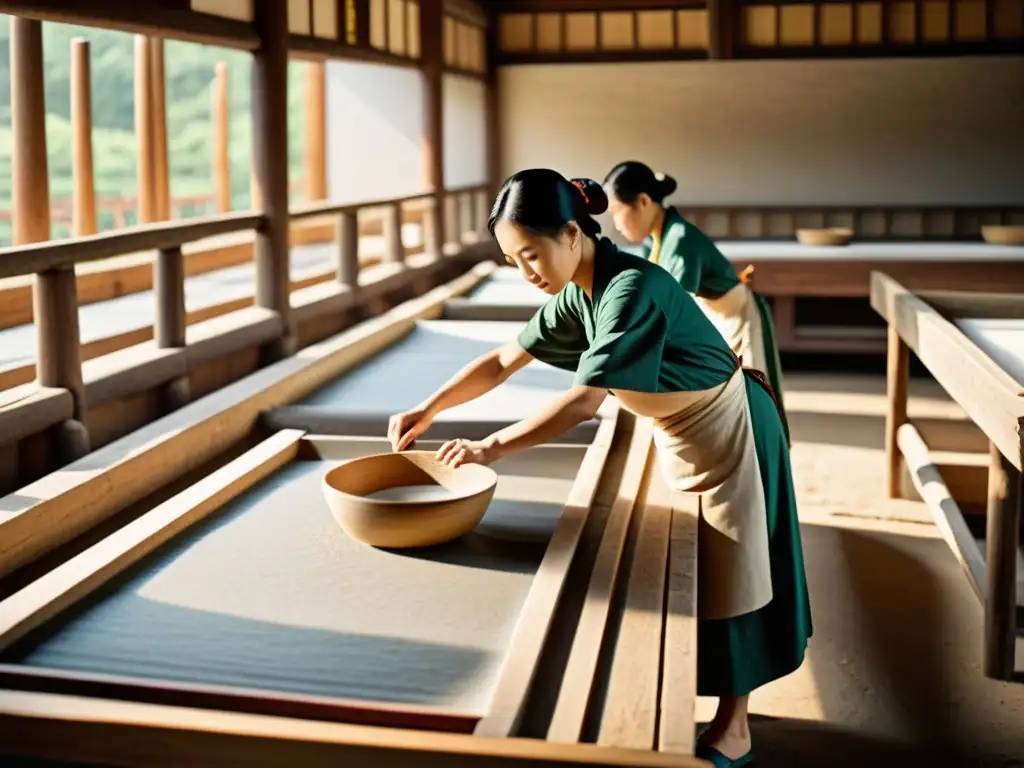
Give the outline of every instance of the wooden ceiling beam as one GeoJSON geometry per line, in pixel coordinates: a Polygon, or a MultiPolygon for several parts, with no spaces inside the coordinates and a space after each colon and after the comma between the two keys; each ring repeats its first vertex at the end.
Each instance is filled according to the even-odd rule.
{"type": "Polygon", "coordinates": [[[119,0],[21,0],[0,0],[0,13],[45,21],[86,25],[252,51],[259,47],[259,39],[252,23],[193,12],[187,0],[147,0],[143,2],[123,2],[119,0]]]}
{"type": "Polygon", "coordinates": [[[497,0],[490,0],[487,7],[498,13],[555,12],[641,11],[652,10],[678,9],[688,7],[703,8],[707,3],[703,0],[497,0]]]}

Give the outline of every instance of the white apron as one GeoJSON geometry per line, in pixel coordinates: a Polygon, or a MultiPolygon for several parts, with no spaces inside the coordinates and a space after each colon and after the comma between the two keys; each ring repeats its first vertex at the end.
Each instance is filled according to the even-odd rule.
{"type": "Polygon", "coordinates": [[[766,605],[772,597],[766,506],[755,447],[752,422],[746,396],[747,377],[740,368],[726,383],[704,391],[650,394],[618,390],[612,391],[626,409],[642,417],[652,417],[656,428],[654,440],[661,468],[670,487],[678,492],[699,493],[701,518],[698,543],[698,616],[703,619],[723,619],[748,613],[766,605]]]}
{"type": "Polygon", "coordinates": [[[745,283],[741,282],[720,297],[713,299],[693,296],[697,303],[720,332],[744,366],[753,368],[767,374],[767,359],[764,342],[761,316],[755,296],[745,283]]]}

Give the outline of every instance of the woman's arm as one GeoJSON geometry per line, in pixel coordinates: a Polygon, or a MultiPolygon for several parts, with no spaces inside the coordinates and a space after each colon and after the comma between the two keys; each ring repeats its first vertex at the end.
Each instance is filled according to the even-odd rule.
{"type": "Polygon", "coordinates": [[[547,442],[577,425],[595,416],[607,396],[607,390],[585,386],[576,386],[539,413],[509,426],[489,436],[483,442],[489,461],[547,442]]]}
{"type": "Polygon", "coordinates": [[[493,351],[481,356],[464,367],[418,407],[433,417],[443,411],[478,398],[500,385],[516,372],[526,366],[533,358],[515,341],[511,341],[493,351]]]}

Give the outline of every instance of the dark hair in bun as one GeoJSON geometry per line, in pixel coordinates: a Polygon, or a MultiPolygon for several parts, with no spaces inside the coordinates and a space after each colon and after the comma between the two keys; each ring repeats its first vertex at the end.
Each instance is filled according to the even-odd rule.
{"type": "Polygon", "coordinates": [[[641,193],[646,193],[656,204],[661,204],[667,196],[676,190],[678,184],[671,176],[655,173],[646,165],[637,161],[626,161],[617,165],[609,172],[604,181],[604,186],[609,188],[616,197],[626,205],[633,206],[641,193]]]}
{"type": "Polygon", "coordinates": [[[546,169],[528,169],[516,173],[503,183],[496,197],[488,223],[492,235],[498,222],[505,220],[511,221],[540,236],[557,238],[570,222],[575,222],[584,234],[595,238],[601,231],[600,225],[591,217],[607,211],[608,198],[600,184],[590,179],[574,179],[570,181],[554,170],[546,169]]]}

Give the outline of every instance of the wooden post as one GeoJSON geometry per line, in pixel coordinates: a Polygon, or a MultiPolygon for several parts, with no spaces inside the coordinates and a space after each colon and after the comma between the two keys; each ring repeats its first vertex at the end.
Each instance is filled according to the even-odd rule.
{"type": "MultiPolygon", "coordinates": [[[[185,275],[183,254],[179,246],[158,251],[154,267],[154,292],[156,299],[156,316],[154,326],[154,337],[157,348],[180,348],[186,346],[186,316],[184,286],[185,275]]],[[[162,393],[166,410],[170,411],[187,404],[191,398],[189,380],[186,375],[166,383],[162,393]]]]}
{"type": "Polygon", "coordinates": [[[707,4],[708,22],[708,37],[709,43],[708,54],[710,59],[728,59],[734,57],[734,30],[736,26],[734,15],[737,6],[730,0],[708,0],[707,4]]]}
{"type": "Polygon", "coordinates": [[[152,94],[154,177],[154,201],[156,220],[167,220],[172,218],[168,162],[164,42],[162,38],[154,37],[150,39],[150,53],[152,60],[150,73],[152,94]]]}
{"type": "MultiPolygon", "coordinates": [[[[16,245],[50,240],[50,209],[45,122],[45,96],[43,78],[43,49],[41,24],[38,20],[10,17],[12,140],[17,150],[12,155],[12,175],[14,223],[13,241],[16,245]]],[[[89,436],[83,420],[86,407],[82,377],[75,273],[73,268],[64,268],[37,274],[33,294],[37,341],[37,378],[40,386],[66,388],[74,397],[74,417],[58,427],[58,448],[64,460],[72,460],[89,452],[89,436]]]]}
{"type": "Polygon", "coordinates": [[[95,234],[97,230],[95,199],[91,107],[90,47],[88,41],[81,38],[71,40],[71,119],[73,138],[73,235],[84,236],[95,234]]]}
{"type": "Polygon", "coordinates": [[[402,240],[402,207],[398,203],[388,207],[383,220],[384,250],[384,263],[404,263],[404,248],[402,240]]]}
{"type": "Polygon", "coordinates": [[[254,3],[254,27],[260,39],[260,45],[254,54],[252,69],[252,89],[253,171],[259,193],[259,205],[265,217],[264,225],[256,234],[254,257],[256,269],[256,305],[276,311],[281,317],[285,331],[282,338],[264,348],[262,357],[266,363],[294,353],[295,342],[290,320],[289,245],[289,202],[287,128],[287,38],[288,32],[287,3],[254,3]]]}
{"type": "Polygon", "coordinates": [[[326,105],[325,64],[321,62],[309,62],[307,66],[306,93],[306,140],[305,155],[307,196],[309,200],[327,199],[326,160],[326,105]]]}
{"type": "Polygon", "coordinates": [[[498,80],[499,16],[493,9],[489,9],[485,37],[485,53],[487,70],[485,84],[485,131],[487,166],[487,190],[485,194],[488,199],[488,209],[503,180],[501,168],[501,148],[498,80]]]}
{"type": "Polygon", "coordinates": [[[994,445],[990,445],[990,464],[988,486],[986,537],[985,636],[984,670],[987,677],[1008,681],[1013,677],[1015,664],[1016,620],[1016,562],[1023,501],[1021,473],[994,445]]]}
{"type": "Polygon", "coordinates": [[[226,62],[219,62],[216,66],[214,81],[212,87],[212,108],[214,129],[213,166],[213,175],[218,212],[225,213],[231,211],[231,190],[229,146],[228,69],[226,62]]]}
{"type": "MultiPolygon", "coordinates": [[[[420,0],[421,68],[424,87],[424,133],[422,145],[423,175],[424,185],[434,192],[436,204],[424,212],[424,218],[431,217],[431,222],[425,225],[425,232],[430,232],[437,245],[436,256],[443,256],[443,247],[447,240],[444,217],[445,186],[443,152],[443,0],[420,0]]],[[[425,241],[425,248],[429,249],[430,244],[425,241]]]]}
{"type": "Polygon", "coordinates": [[[134,80],[135,102],[135,124],[138,151],[137,164],[137,198],[138,202],[137,221],[141,224],[155,221],[157,217],[154,121],[154,113],[152,79],[153,58],[150,51],[152,41],[147,36],[138,34],[135,37],[135,71],[134,80]]]}
{"type": "Polygon", "coordinates": [[[358,222],[356,213],[346,211],[339,215],[337,226],[336,276],[338,281],[349,286],[353,291],[358,289],[359,260],[358,247],[358,222]]]}
{"type": "Polygon", "coordinates": [[[907,422],[907,410],[909,375],[909,347],[899,336],[894,323],[889,323],[887,330],[887,410],[885,432],[886,470],[886,485],[889,498],[900,498],[900,472],[902,461],[899,447],[897,443],[897,432],[900,426],[907,422]]]}

